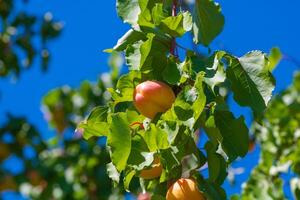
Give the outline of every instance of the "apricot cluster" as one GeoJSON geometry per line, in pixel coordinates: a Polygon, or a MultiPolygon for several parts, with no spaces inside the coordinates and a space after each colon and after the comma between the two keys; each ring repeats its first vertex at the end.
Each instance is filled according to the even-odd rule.
{"type": "MultiPolygon", "coordinates": [[[[134,93],[133,100],[134,105],[137,110],[143,115],[148,118],[153,119],[159,113],[163,113],[170,109],[176,98],[174,93],[171,87],[164,83],[159,81],[145,81],[136,86],[134,93]]],[[[199,190],[196,183],[193,179],[188,179],[182,178],[177,180],[174,184],[170,186],[167,192],[166,200],[205,200],[204,196],[199,190]]],[[[150,169],[145,169],[141,171],[140,176],[144,179],[151,179],[156,178],[160,176],[162,172],[162,166],[159,157],[155,157],[150,169]]],[[[147,193],[139,195],[138,200],[150,200],[151,196],[147,193]]]]}

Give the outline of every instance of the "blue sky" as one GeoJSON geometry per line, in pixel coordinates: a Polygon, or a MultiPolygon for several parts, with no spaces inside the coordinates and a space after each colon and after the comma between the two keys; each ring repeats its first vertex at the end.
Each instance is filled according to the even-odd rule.
{"type": "MultiPolygon", "coordinates": [[[[40,108],[40,102],[43,95],[53,88],[67,84],[76,87],[84,80],[95,81],[100,73],[107,70],[107,54],[102,52],[102,50],[113,46],[119,37],[123,35],[129,27],[118,18],[115,9],[115,0],[33,0],[25,8],[31,12],[41,14],[49,11],[53,13],[55,18],[64,21],[65,27],[62,36],[50,44],[50,48],[53,56],[48,73],[42,73],[37,65],[21,75],[21,79],[15,83],[9,79],[0,79],[0,86],[1,95],[0,102],[0,123],[5,120],[5,111],[18,116],[27,116],[30,122],[34,123],[43,133],[45,137],[49,137],[53,132],[44,120],[40,108]]],[[[281,1],[277,0],[254,0],[232,1],[219,0],[226,20],[224,31],[212,44],[212,50],[225,49],[238,56],[242,55],[251,50],[258,49],[267,52],[274,46],[280,47],[283,53],[296,58],[300,55],[299,49],[300,45],[300,26],[299,22],[300,16],[300,0],[281,1]]],[[[274,72],[277,80],[276,93],[290,84],[293,73],[297,68],[294,64],[284,60],[274,72]]],[[[248,155],[243,161],[236,164],[237,166],[244,165],[247,173],[239,176],[239,181],[235,187],[230,187],[225,183],[227,192],[231,194],[240,191],[240,182],[246,180],[250,170],[256,163],[258,156],[258,149],[253,153],[248,155]]],[[[246,121],[250,120],[248,109],[242,109],[235,105],[231,105],[237,115],[244,113],[248,116],[246,121]]],[[[178,41],[184,46],[189,46],[188,42],[184,39],[178,41]]]]}

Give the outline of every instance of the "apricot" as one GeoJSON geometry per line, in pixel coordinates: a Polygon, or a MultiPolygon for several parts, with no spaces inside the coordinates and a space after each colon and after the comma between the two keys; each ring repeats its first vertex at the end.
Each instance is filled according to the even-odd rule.
{"type": "Polygon", "coordinates": [[[133,101],[136,108],[141,114],[151,119],[153,119],[157,113],[162,113],[167,111],[172,105],[176,98],[174,93],[172,89],[166,84],[162,82],[158,81],[145,81],[136,86],[134,93],[133,101]]]}
{"type": "Polygon", "coordinates": [[[174,184],[170,186],[167,192],[166,199],[167,200],[205,200],[205,199],[204,195],[200,192],[195,181],[193,179],[181,178],[180,177],[174,184]]]}
{"type": "Polygon", "coordinates": [[[156,178],[160,176],[162,172],[162,167],[160,161],[161,160],[157,157],[155,157],[150,169],[145,169],[141,171],[140,176],[141,177],[144,179],[152,179],[156,178]]]}

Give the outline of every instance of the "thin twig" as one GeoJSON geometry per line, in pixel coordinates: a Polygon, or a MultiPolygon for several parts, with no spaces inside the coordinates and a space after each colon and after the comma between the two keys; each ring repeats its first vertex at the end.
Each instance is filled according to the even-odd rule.
{"type": "Polygon", "coordinates": [[[298,68],[300,68],[300,61],[293,57],[285,54],[283,54],[282,57],[283,60],[286,60],[291,62],[298,68]]]}
{"type": "MultiPolygon", "coordinates": [[[[176,55],[176,49],[175,51],[176,47],[176,38],[173,37],[171,41],[170,52],[170,54],[176,57],[178,57],[178,55],[176,55]]],[[[176,14],[177,10],[177,0],[173,0],[172,11],[172,16],[176,16],[177,12],[176,14]]]]}

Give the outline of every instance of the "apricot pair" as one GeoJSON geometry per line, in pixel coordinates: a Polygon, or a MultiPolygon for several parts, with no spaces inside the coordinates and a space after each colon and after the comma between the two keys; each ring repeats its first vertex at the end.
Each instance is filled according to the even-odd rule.
{"type": "MultiPolygon", "coordinates": [[[[159,113],[163,113],[170,109],[176,98],[174,93],[172,89],[166,84],[162,82],[156,81],[146,81],[136,86],[134,93],[133,100],[135,106],[138,111],[143,115],[148,118],[152,119],[159,113]]],[[[170,186],[167,192],[166,200],[205,200],[204,196],[199,190],[196,183],[193,179],[182,178],[177,180],[174,184],[170,186]]],[[[145,179],[151,179],[156,178],[160,176],[162,172],[162,167],[160,161],[158,157],[156,157],[150,169],[142,170],[140,176],[145,179]]],[[[149,194],[140,194],[138,198],[140,200],[150,200],[151,198],[149,194]]]]}

